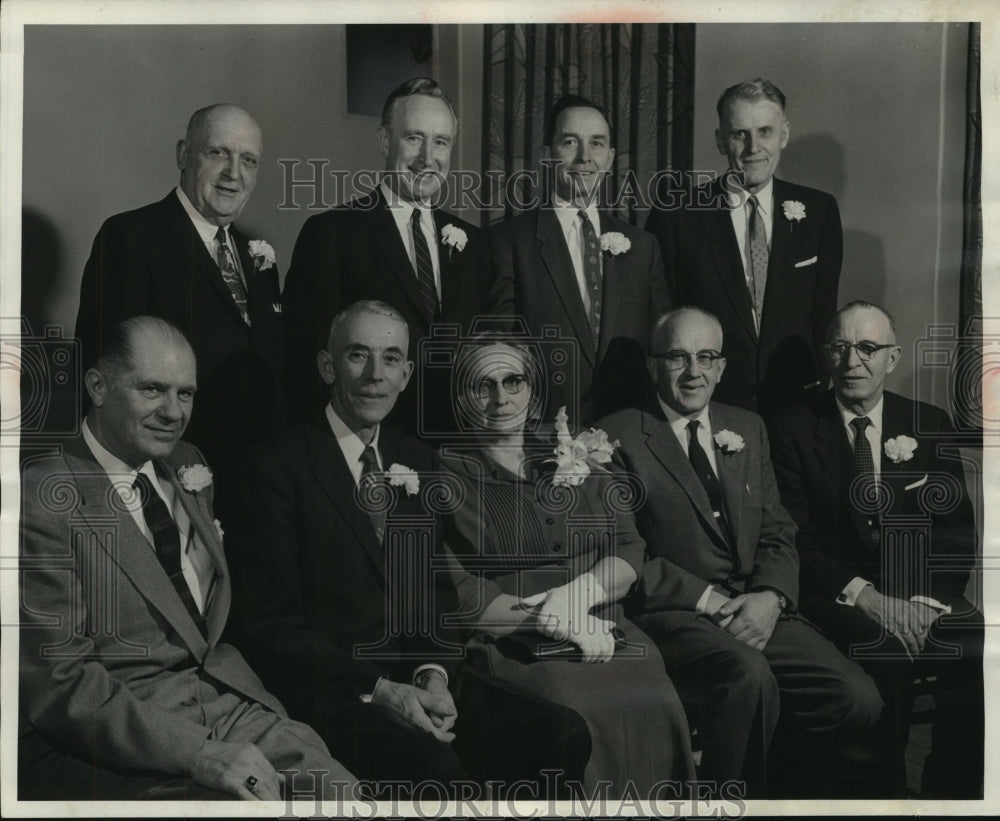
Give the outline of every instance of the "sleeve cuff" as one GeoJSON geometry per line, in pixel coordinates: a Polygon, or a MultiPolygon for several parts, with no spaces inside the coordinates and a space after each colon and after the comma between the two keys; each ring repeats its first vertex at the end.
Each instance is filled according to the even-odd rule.
{"type": "Polygon", "coordinates": [[[931,597],[915,595],[910,598],[911,602],[923,604],[930,607],[935,610],[940,614],[951,614],[952,608],[948,605],[946,605],[931,597]]]}
{"type": "Polygon", "coordinates": [[[855,577],[849,582],[837,597],[836,603],[847,606],[855,606],[857,598],[864,589],[874,584],[860,577],[855,577]]]}
{"type": "Polygon", "coordinates": [[[708,585],[698,600],[695,607],[696,612],[703,614],[708,614],[708,604],[709,598],[714,588],[710,585],[708,585]]]}
{"type": "Polygon", "coordinates": [[[419,686],[418,681],[424,671],[436,671],[443,677],[446,687],[449,682],[449,677],[445,668],[440,665],[432,663],[428,663],[418,666],[413,672],[411,682],[414,686],[419,686]]]}
{"type": "Polygon", "coordinates": [[[386,677],[380,676],[377,680],[370,693],[363,693],[359,694],[359,698],[362,703],[371,703],[381,681],[386,677]]]}

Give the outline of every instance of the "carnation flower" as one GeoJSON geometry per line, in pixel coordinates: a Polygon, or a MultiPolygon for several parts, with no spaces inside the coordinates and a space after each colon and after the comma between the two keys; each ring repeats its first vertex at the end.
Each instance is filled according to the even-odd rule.
{"type": "Polygon", "coordinates": [[[466,246],[468,239],[465,231],[449,223],[443,227],[441,231],[442,243],[447,247],[454,248],[459,252],[463,251],[466,246]]]}
{"type": "Polygon", "coordinates": [[[716,433],[713,438],[718,448],[724,453],[738,453],[744,448],[745,444],[744,439],[738,433],[725,429],[716,433]]]}
{"type": "Polygon", "coordinates": [[[790,221],[800,221],[806,217],[806,210],[804,204],[798,201],[792,200],[782,202],[783,213],[786,219],[790,221]]]}
{"type": "Polygon", "coordinates": [[[249,252],[254,262],[255,270],[265,270],[273,266],[276,262],[276,256],[273,247],[265,241],[261,240],[251,240],[249,243],[249,252]]]}
{"type": "Polygon", "coordinates": [[[212,472],[206,465],[200,464],[181,466],[177,471],[177,477],[185,491],[196,493],[212,484],[213,478],[212,472]]]}
{"type": "Polygon", "coordinates": [[[600,240],[600,244],[601,250],[611,253],[614,256],[627,252],[631,247],[631,243],[630,239],[620,232],[608,232],[601,235],[600,240]]]}
{"type": "Polygon", "coordinates": [[[913,458],[914,453],[918,446],[917,441],[909,436],[901,435],[884,441],[884,449],[885,455],[894,463],[898,463],[907,461],[913,458]]]}
{"type": "Polygon", "coordinates": [[[395,462],[388,469],[386,473],[390,486],[397,487],[404,487],[408,496],[416,494],[419,490],[420,483],[418,474],[410,468],[395,462]]]}

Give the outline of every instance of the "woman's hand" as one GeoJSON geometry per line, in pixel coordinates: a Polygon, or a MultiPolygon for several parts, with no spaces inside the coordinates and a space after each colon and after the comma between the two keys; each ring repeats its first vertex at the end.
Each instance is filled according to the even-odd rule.
{"type": "Polygon", "coordinates": [[[583,573],[567,584],[521,600],[522,607],[536,610],[536,629],[545,636],[557,640],[572,640],[573,635],[584,633],[591,629],[587,620],[592,618],[590,614],[592,608],[606,601],[607,597],[605,590],[592,573],[583,573]]]}
{"type": "Polygon", "coordinates": [[[581,650],[584,663],[608,662],[614,657],[615,643],[611,631],[615,626],[614,622],[592,616],[588,616],[579,629],[571,633],[567,638],[581,650]]]}

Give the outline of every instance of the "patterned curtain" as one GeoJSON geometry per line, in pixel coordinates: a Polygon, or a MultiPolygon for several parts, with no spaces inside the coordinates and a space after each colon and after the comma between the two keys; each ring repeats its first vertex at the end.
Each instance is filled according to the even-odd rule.
{"type": "MultiPolygon", "coordinates": [[[[610,202],[622,200],[621,214],[637,224],[643,203],[627,196],[634,181],[645,198],[648,181],[658,169],[691,169],[693,161],[694,24],[497,24],[484,26],[484,72],[483,175],[506,180],[521,171],[537,171],[541,180],[541,162],[546,113],[562,94],[573,93],[592,99],[608,112],[616,155],[608,188],[610,202]]],[[[515,213],[508,195],[505,210],[483,211],[483,223],[515,213]]],[[[538,191],[525,179],[518,194],[523,199],[538,191]]]]}
{"type": "Polygon", "coordinates": [[[980,86],[980,23],[970,23],[967,74],[967,124],[963,194],[964,225],[962,266],[960,286],[960,339],[953,382],[953,409],[957,429],[968,432],[983,432],[983,379],[1000,371],[1000,362],[985,363],[983,357],[982,257],[983,249],[983,230],[981,192],[982,154],[982,132],[980,86]]]}

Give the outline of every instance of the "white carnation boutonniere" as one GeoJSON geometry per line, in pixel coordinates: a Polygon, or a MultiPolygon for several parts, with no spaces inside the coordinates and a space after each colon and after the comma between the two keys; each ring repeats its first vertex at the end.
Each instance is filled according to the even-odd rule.
{"type": "Polygon", "coordinates": [[[582,432],[574,438],[568,433],[568,418],[564,406],[558,410],[555,422],[557,437],[557,445],[554,450],[555,458],[546,461],[557,464],[552,484],[559,486],[578,486],[588,477],[593,469],[606,470],[605,465],[610,462],[615,448],[620,444],[618,440],[610,442],[605,431],[593,428],[582,432]]]}
{"type": "Polygon", "coordinates": [[[249,252],[253,262],[255,271],[260,271],[269,269],[276,264],[276,256],[273,247],[265,241],[261,240],[251,240],[249,243],[249,252]]]}
{"type": "Polygon", "coordinates": [[[212,472],[206,465],[200,464],[182,466],[177,471],[177,476],[180,483],[184,490],[190,493],[195,494],[212,484],[213,478],[212,472]]]}
{"type": "Polygon", "coordinates": [[[600,240],[600,246],[602,251],[607,252],[614,256],[630,251],[631,245],[630,239],[620,232],[608,232],[601,235],[600,240]]]}
{"type": "Polygon", "coordinates": [[[716,433],[713,438],[716,445],[724,454],[738,453],[742,451],[745,445],[744,439],[738,433],[725,429],[716,433]]]}
{"type": "Polygon", "coordinates": [[[462,229],[455,226],[449,223],[442,228],[441,233],[442,244],[449,249],[449,260],[454,251],[461,252],[465,249],[468,239],[466,232],[462,229]]]}
{"type": "Polygon", "coordinates": [[[884,449],[885,455],[895,464],[911,460],[918,445],[916,440],[908,436],[901,435],[886,440],[884,444],[884,449]]]}
{"type": "Polygon", "coordinates": [[[221,542],[224,538],[224,531],[221,525],[220,520],[216,518],[213,521],[219,539],[221,542]]]}
{"type": "Polygon", "coordinates": [[[782,208],[784,217],[790,222],[797,222],[806,218],[806,209],[803,203],[795,200],[782,201],[782,208]]]}
{"type": "Polygon", "coordinates": [[[388,469],[385,474],[388,479],[389,485],[395,487],[404,487],[408,496],[418,493],[420,485],[419,476],[414,470],[398,463],[394,463],[388,469]]]}

